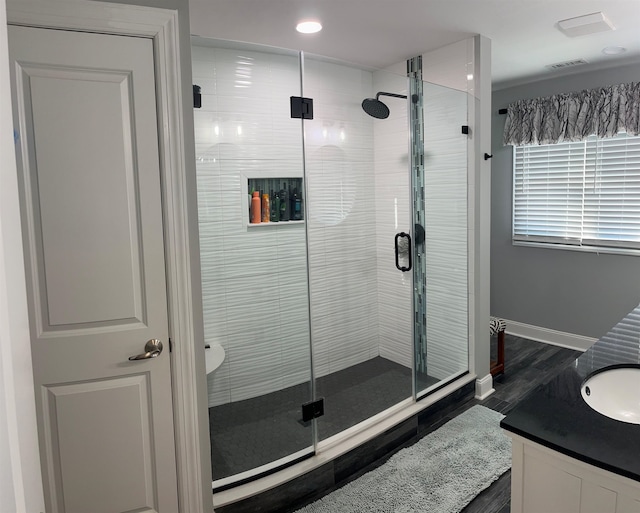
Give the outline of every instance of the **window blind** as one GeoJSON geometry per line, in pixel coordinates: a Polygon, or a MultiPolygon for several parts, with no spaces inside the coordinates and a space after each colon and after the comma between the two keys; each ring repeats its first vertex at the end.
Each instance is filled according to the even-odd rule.
{"type": "Polygon", "coordinates": [[[514,150],[513,215],[513,240],[557,244],[629,248],[640,248],[640,137],[620,133],[616,137],[603,139],[591,136],[583,141],[557,144],[516,146],[514,150]]]}

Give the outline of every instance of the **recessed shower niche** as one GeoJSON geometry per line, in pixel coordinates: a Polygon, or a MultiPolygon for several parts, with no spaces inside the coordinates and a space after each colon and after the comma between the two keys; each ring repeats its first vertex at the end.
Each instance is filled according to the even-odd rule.
{"type": "Polygon", "coordinates": [[[303,179],[299,177],[282,177],[278,178],[247,178],[248,204],[248,225],[252,227],[278,224],[280,226],[285,223],[300,224],[304,219],[304,192],[303,179]]]}

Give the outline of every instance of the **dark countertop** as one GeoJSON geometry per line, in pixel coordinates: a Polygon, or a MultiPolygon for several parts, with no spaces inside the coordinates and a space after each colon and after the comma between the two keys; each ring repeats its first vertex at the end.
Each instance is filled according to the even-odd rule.
{"type": "MultiPolygon", "coordinates": [[[[590,408],[582,399],[580,389],[584,380],[597,370],[613,365],[626,364],[640,364],[640,304],[588,350],[546,384],[540,386],[514,407],[500,423],[502,428],[564,454],[603,469],[640,481],[640,425],[626,423],[609,418],[590,408]]],[[[632,386],[640,386],[639,382],[632,386]]]]}

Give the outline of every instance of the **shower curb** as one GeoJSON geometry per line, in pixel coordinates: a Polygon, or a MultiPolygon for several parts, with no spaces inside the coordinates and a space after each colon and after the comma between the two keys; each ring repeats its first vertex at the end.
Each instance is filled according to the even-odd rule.
{"type": "Polygon", "coordinates": [[[463,403],[474,398],[475,382],[470,382],[437,402],[354,449],[290,481],[258,494],[231,504],[214,508],[217,513],[291,513],[325,495],[382,464],[397,451],[413,443],[449,420],[448,415],[463,403]]]}

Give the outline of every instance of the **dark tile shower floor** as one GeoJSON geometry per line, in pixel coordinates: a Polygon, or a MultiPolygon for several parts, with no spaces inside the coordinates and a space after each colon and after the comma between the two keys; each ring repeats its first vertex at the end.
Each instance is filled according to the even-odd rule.
{"type": "MultiPolygon", "coordinates": [[[[312,443],[311,423],[303,423],[301,417],[301,405],[310,400],[310,383],[306,383],[254,398],[209,408],[211,448],[213,479],[217,480],[249,470],[310,447],[312,443]]],[[[325,415],[318,419],[319,440],[323,440],[380,412],[411,396],[412,389],[410,369],[379,356],[362,363],[317,379],[317,397],[324,397],[325,415]]],[[[436,379],[422,376],[420,380],[421,385],[430,380],[436,384],[436,379]]]]}

